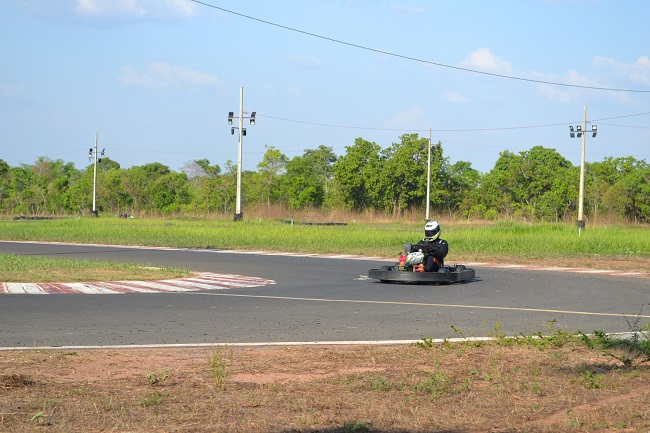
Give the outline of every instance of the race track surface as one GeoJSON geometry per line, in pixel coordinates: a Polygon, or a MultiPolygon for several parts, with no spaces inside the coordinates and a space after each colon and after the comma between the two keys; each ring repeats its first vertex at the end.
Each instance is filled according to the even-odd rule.
{"type": "Polygon", "coordinates": [[[476,279],[467,283],[442,286],[385,284],[367,278],[367,270],[388,263],[383,259],[346,256],[288,255],[265,252],[242,252],[207,250],[157,249],[136,247],[0,242],[0,252],[57,257],[111,260],[190,269],[198,274],[188,279],[149,283],[88,282],[78,286],[44,288],[31,282],[22,282],[22,288],[5,283],[0,290],[0,347],[31,347],[163,344],[278,343],[282,342],[395,341],[459,337],[458,330],[466,337],[487,336],[496,332],[512,335],[519,334],[547,333],[550,327],[567,331],[627,332],[635,323],[648,321],[648,311],[643,309],[650,301],[650,280],[646,274],[597,271],[582,269],[525,267],[502,264],[471,264],[476,270],[476,279]]]}

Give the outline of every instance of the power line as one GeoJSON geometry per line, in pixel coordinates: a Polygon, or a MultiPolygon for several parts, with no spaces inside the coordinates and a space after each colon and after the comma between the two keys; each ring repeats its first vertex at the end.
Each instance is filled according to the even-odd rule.
{"type": "MultiPolygon", "coordinates": [[[[430,128],[418,129],[392,128],[366,127],[360,126],[328,124],[324,123],[304,121],[278,117],[266,115],[258,113],[257,116],[270,119],[302,124],[335,128],[383,131],[414,132],[481,132],[486,131],[490,132],[512,130],[541,128],[565,126],[571,122],[545,124],[504,127],[471,128],[465,129],[434,129],[430,128]]],[[[590,120],[590,122],[601,122],[605,120],[612,120],[646,115],[650,115],[650,112],[634,114],[590,120]]],[[[646,129],[646,127],[639,127],[619,125],[612,125],[625,127],[646,129]]]]}
{"type": "Polygon", "coordinates": [[[619,127],[637,129],[650,129],[650,127],[639,126],[627,125],[615,124],[613,123],[599,122],[600,124],[605,125],[619,127]]]}
{"type": "Polygon", "coordinates": [[[260,114],[258,112],[258,117],[262,117],[272,119],[296,123],[319,126],[350,129],[372,130],[383,131],[416,132],[426,132],[430,131],[437,132],[467,132],[490,131],[524,129],[563,126],[564,126],[568,123],[562,123],[541,125],[519,126],[510,127],[492,128],[453,129],[438,129],[426,128],[422,129],[390,128],[368,127],[345,125],[340,125],[303,121],[277,117],[260,114]]]}
{"type": "Polygon", "coordinates": [[[603,118],[599,119],[595,119],[594,121],[610,120],[619,119],[633,117],[641,116],[650,114],[650,112],[641,112],[643,113],[638,113],[627,115],[618,116],[614,117],[603,118]]]}
{"type": "Polygon", "coordinates": [[[650,93],[650,90],[632,89],[623,89],[581,85],[533,79],[489,72],[460,67],[432,61],[417,58],[373,48],[313,33],[287,26],[265,20],[230,10],[201,1],[197,0],[190,0],[194,3],[215,9],[251,20],[301,34],[352,47],[389,56],[426,64],[456,70],[500,78],[532,83],[574,88],[605,91],[636,93],[650,93]]]}

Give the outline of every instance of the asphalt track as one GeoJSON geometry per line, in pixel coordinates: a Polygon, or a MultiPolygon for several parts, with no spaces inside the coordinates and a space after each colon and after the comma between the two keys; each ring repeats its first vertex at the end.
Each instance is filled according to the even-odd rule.
{"type": "Polygon", "coordinates": [[[387,263],[378,258],[305,255],[279,255],[262,251],[245,253],[232,251],[159,249],[137,247],[0,242],[0,253],[132,262],[160,266],[168,265],[214,275],[259,280],[267,283],[250,286],[195,287],[191,290],[109,293],[96,296],[83,293],[37,295],[29,294],[0,294],[0,347],[81,347],[94,346],[307,343],[410,341],[431,338],[482,337],[497,331],[509,335],[547,333],[549,325],[568,332],[581,331],[627,332],[637,323],[647,323],[650,298],[650,279],[648,274],[597,273],[580,269],[501,266],[474,264],[477,279],[466,283],[443,286],[383,284],[367,278],[367,270],[387,263]]]}

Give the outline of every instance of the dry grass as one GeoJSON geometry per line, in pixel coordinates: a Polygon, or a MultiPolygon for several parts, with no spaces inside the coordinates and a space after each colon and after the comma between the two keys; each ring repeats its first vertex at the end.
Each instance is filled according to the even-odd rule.
{"type": "Polygon", "coordinates": [[[429,345],[354,347],[321,346],[269,348],[202,348],[131,350],[53,351],[0,351],[0,432],[62,431],[67,432],[422,432],[468,433],[489,432],[591,432],[595,431],[650,432],[650,369],[645,365],[628,368],[600,352],[575,343],[539,348],[533,344],[503,345],[492,343],[446,343],[429,345]]]}
{"type": "MultiPolygon", "coordinates": [[[[619,271],[648,273],[650,270],[650,258],[638,257],[633,258],[617,256],[600,257],[596,256],[588,257],[574,257],[562,259],[550,260],[543,260],[531,258],[523,256],[512,256],[486,257],[483,255],[477,255],[467,254],[462,257],[462,262],[485,262],[493,264],[515,264],[539,266],[595,269],[619,271]]],[[[447,262],[453,262],[455,258],[450,254],[451,259],[446,259],[447,262]]]]}
{"type": "Polygon", "coordinates": [[[2,282],[28,282],[45,283],[68,282],[102,281],[137,280],[158,280],[187,277],[193,275],[190,271],[166,267],[162,268],[135,264],[88,260],[60,259],[54,259],[46,257],[33,257],[21,255],[0,254],[0,269],[2,269],[2,282]]]}

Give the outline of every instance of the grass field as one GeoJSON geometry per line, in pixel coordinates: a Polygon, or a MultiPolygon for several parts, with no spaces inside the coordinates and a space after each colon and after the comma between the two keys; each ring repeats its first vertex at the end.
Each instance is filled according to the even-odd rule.
{"type": "MultiPolygon", "coordinates": [[[[403,243],[416,242],[423,237],[423,225],[408,223],[387,223],[379,224],[359,223],[337,226],[289,224],[285,221],[269,221],[255,220],[242,222],[195,220],[157,220],[106,218],[65,219],[39,221],[25,220],[0,220],[0,237],[4,240],[30,240],[191,248],[262,250],[316,253],[341,253],[387,257],[395,257],[401,252],[403,243]]],[[[586,266],[599,266],[606,262],[611,269],[637,262],[637,270],[650,269],[650,227],[606,225],[586,229],[579,235],[575,226],[559,224],[530,224],[501,223],[486,225],[448,224],[443,221],[443,236],[450,244],[449,261],[483,261],[508,260],[516,262],[549,262],[559,266],[570,266],[575,260],[586,266]]]]}

